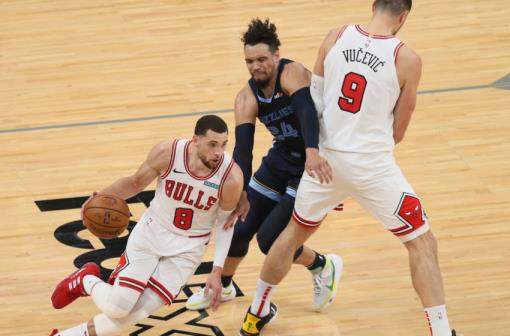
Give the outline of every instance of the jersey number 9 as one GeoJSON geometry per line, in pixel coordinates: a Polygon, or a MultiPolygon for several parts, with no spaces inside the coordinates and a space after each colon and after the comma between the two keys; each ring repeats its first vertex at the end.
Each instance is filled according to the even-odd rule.
{"type": "Polygon", "coordinates": [[[365,77],[359,74],[353,72],[349,72],[344,78],[342,86],[342,90],[343,97],[339,97],[338,104],[341,110],[351,113],[356,113],[360,111],[367,83],[365,77]]]}

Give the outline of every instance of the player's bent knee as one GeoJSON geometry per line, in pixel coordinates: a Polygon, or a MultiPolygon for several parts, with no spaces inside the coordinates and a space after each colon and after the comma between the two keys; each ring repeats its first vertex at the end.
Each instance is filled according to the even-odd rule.
{"type": "Polygon", "coordinates": [[[435,237],[431,231],[428,231],[423,234],[405,243],[405,246],[409,249],[407,250],[412,250],[416,251],[420,253],[435,254],[437,253],[437,241],[435,237]]]}
{"type": "Polygon", "coordinates": [[[257,240],[259,248],[262,253],[266,255],[269,251],[276,238],[277,237],[270,237],[258,234],[257,235],[257,240]]]}
{"type": "Polygon", "coordinates": [[[271,246],[271,244],[267,244],[267,243],[258,239],[257,239],[260,251],[265,255],[267,255],[271,246]]]}
{"type": "Polygon", "coordinates": [[[235,240],[235,238],[233,238],[231,244],[230,249],[229,247],[228,257],[240,258],[246,256],[248,252],[249,248],[249,240],[248,242],[241,240],[235,240]]]}
{"type": "Polygon", "coordinates": [[[127,326],[120,321],[115,319],[112,319],[103,313],[95,316],[93,320],[95,329],[97,335],[117,335],[121,333],[123,328],[127,326]]]}
{"type": "Polygon", "coordinates": [[[255,230],[250,228],[249,223],[244,223],[238,220],[234,227],[234,232],[228,254],[229,257],[235,257],[237,258],[246,256],[248,252],[249,248],[249,244],[252,238],[255,233],[255,230]]]}
{"type": "Polygon", "coordinates": [[[154,292],[150,290],[146,290],[140,297],[134,307],[129,313],[128,315],[122,318],[113,318],[104,313],[96,316],[93,318],[95,328],[97,335],[105,336],[114,335],[119,335],[126,328],[142,321],[155,311],[164,305],[164,301],[154,292]]]}
{"type": "Polygon", "coordinates": [[[114,286],[108,298],[108,302],[102,309],[103,313],[109,317],[113,319],[120,319],[124,318],[128,316],[138,300],[141,294],[137,291],[123,286],[114,286]]]}
{"type": "Polygon", "coordinates": [[[262,253],[267,254],[275,241],[288,224],[291,216],[294,205],[294,198],[286,193],[264,221],[261,228],[257,233],[257,242],[262,253]]]}
{"type": "Polygon", "coordinates": [[[128,316],[130,312],[130,309],[128,309],[120,307],[115,303],[111,302],[104,307],[103,308],[103,313],[112,319],[120,319],[124,318],[128,316]]]}

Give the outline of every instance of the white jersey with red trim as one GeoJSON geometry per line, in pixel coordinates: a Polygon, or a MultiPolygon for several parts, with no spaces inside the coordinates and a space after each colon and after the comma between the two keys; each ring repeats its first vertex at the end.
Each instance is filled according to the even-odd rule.
{"type": "Polygon", "coordinates": [[[224,153],[217,167],[206,176],[195,176],[188,167],[188,148],[191,140],[185,139],[173,141],[172,152],[168,168],[162,176],[158,177],[155,195],[144,215],[150,221],[156,221],[169,230],[178,234],[193,237],[208,236],[211,232],[216,220],[222,186],[234,163],[229,153],[224,153]]]}
{"type": "Polygon", "coordinates": [[[393,111],[400,94],[400,89],[395,64],[399,49],[403,45],[401,41],[393,36],[384,36],[370,35],[358,25],[351,25],[344,28],[340,33],[335,44],[329,52],[324,61],[324,95],[325,109],[321,120],[320,137],[321,146],[332,150],[349,152],[368,153],[394,150],[393,132],[393,111]]]}

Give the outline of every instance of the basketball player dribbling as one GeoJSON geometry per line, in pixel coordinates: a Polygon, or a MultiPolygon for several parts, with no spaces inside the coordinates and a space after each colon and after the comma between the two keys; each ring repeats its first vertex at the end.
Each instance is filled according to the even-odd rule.
{"type": "Polygon", "coordinates": [[[375,0],[373,6],[373,18],[367,25],[350,25],[334,29],[327,35],[320,48],[313,73],[311,91],[320,119],[320,152],[330,163],[333,168],[333,178],[330,184],[323,184],[305,172],[298,188],[292,220],[273,245],[264,263],[251,309],[247,313],[240,332],[240,336],[259,335],[270,315],[271,295],[276,287],[289,271],[292,263],[293,251],[304,243],[317,229],[329,211],[347,196],[352,197],[391,232],[401,240],[408,250],[413,284],[425,310],[431,336],[454,336],[456,332],[450,329],[446,311],[442,278],[438,264],[436,239],[429,229],[429,225],[420,201],[395,162],[393,154],[394,146],[402,140],[415,107],[418,83],[421,75],[421,60],[417,54],[397,39],[395,35],[403,25],[411,9],[411,0],[375,0]],[[253,307],[258,307],[259,314],[254,314],[253,307]]]}
{"type": "Polygon", "coordinates": [[[58,284],[52,296],[52,305],[58,309],[63,308],[81,296],[91,296],[94,302],[102,312],[87,322],[60,332],[54,330],[50,335],[67,336],[97,336],[118,335],[126,327],[136,324],[164,305],[171,305],[183,286],[199,265],[204,254],[212,231],[214,230],[216,246],[212,272],[207,279],[206,291],[212,290],[211,308],[216,309],[220,301],[221,286],[220,275],[233,233],[233,226],[225,225],[229,216],[238,203],[243,185],[243,177],[240,169],[225,151],[228,135],[227,125],[221,118],[208,114],[197,121],[192,139],[164,141],[153,147],[147,158],[133,175],[121,178],[100,192],[110,194],[126,199],[139,193],[157,177],[155,197],[131,233],[124,253],[107,283],[99,278],[99,267],[93,263],[88,263],[58,284]]]}

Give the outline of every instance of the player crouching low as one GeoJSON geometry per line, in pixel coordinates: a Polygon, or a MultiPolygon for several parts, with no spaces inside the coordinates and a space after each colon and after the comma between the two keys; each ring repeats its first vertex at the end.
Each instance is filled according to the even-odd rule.
{"type": "Polygon", "coordinates": [[[120,334],[124,328],[136,324],[164,305],[171,305],[188,279],[195,273],[207,248],[211,233],[214,229],[216,246],[213,269],[206,282],[206,291],[212,290],[213,294],[211,306],[214,310],[220,302],[221,283],[220,278],[222,267],[230,245],[233,231],[231,213],[239,201],[243,183],[242,172],[225,150],[228,137],[227,125],[221,118],[208,114],[197,121],[192,139],[164,141],[155,146],[134,175],[119,179],[101,192],[127,199],[141,192],[156,178],[157,184],[154,199],[129,236],[125,252],[111,278],[111,284],[101,280],[99,267],[93,263],[88,263],[58,284],[52,296],[53,306],[58,309],[66,306],[79,297],[90,295],[101,312],[87,322],[60,332],[54,330],[51,335],[66,336],[103,336],[120,334]]]}

